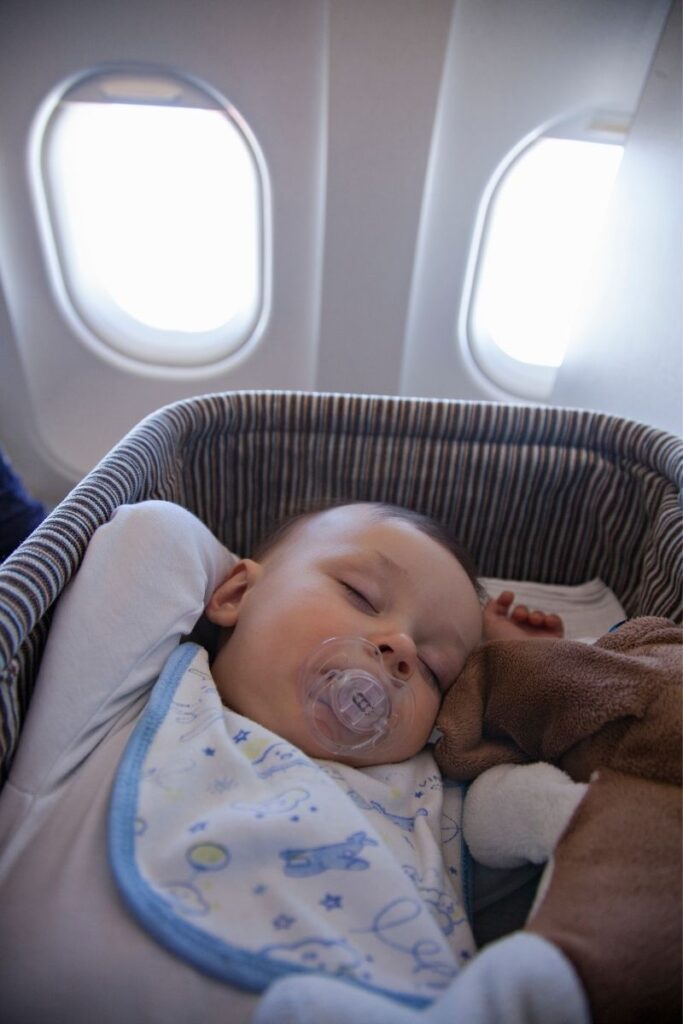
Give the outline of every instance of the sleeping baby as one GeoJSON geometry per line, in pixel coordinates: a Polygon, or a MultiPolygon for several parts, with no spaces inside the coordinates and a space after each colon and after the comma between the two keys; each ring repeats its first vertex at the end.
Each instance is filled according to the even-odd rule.
{"type": "MultiPolygon", "coordinates": [[[[249,1021],[259,993],[288,972],[340,978],[408,1009],[425,1009],[452,987],[469,1015],[491,998],[487,974],[496,971],[495,954],[480,967],[468,917],[466,867],[462,846],[463,787],[444,784],[427,744],[442,700],[481,639],[562,635],[558,617],[515,607],[508,591],[483,607],[472,561],[436,522],[405,509],[361,502],[298,516],[272,536],[251,559],[236,560],[191,513],[165,502],[123,507],[94,535],[78,573],[56,610],[22,742],[0,802],[0,900],[0,987],[5,1021],[226,1020],[249,1021]],[[185,641],[202,614],[220,631],[215,652],[185,641]]],[[[531,950],[537,966],[548,954],[548,976],[574,1014],[544,1020],[584,1020],[582,995],[569,967],[552,947],[531,950]]],[[[560,788],[569,816],[584,791],[567,780],[560,788]]],[[[508,992],[498,1015],[485,1020],[509,1020],[515,992],[508,992]]]]}

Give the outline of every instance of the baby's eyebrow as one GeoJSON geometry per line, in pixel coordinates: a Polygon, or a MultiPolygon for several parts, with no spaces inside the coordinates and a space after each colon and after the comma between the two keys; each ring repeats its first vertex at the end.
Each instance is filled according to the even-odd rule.
{"type": "Polygon", "coordinates": [[[391,575],[400,577],[408,581],[409,577],[408,572],[391,558],[379,550],[372,552],[374,559],[384,571],[388,571],[391,575]]]}
{"type": "Polygon", "coordinates": [[[365,569],[372,568],[383,576],[389,575],[406,581],[410,579],[408,572],[393,559],[377,549],[370,551],[350,551],[343,556],[343,561],[348,562],[349,566],[356,568],[365,569]]]}

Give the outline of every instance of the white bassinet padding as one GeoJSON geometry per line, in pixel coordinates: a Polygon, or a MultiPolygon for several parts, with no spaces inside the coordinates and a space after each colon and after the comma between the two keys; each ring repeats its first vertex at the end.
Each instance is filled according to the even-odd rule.
{"type": "Polygon", "coordinates": [[[613,591],[597,578],[582,584],[570,586],[481,577],[481,581],[490,597],[496,597],[504,590],[514,591],[516,604],[525,604],[531,609],[540,609],[548,613],[556,613],[563,618],[566,639],[597,638],[625,619],[627,615],[613,591]]]}

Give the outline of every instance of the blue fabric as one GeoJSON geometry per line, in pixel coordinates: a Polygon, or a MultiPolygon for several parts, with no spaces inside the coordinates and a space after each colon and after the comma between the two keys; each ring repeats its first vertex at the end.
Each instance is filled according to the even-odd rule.
{"type": "Polygon", "coordinates": [[[46,513],[42,504],[29,496],[21,480],[13,470],[7,459],[0,449],[0,561],[4,560],[39,524],[44,518],[46,513]]]}

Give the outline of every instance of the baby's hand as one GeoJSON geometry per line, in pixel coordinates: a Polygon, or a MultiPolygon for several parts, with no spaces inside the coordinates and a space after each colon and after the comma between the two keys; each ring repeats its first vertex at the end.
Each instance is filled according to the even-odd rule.
{"type": "Polygon", "coordinates": [[[504,591],[497,598],[489,600],[483,609],[484,633],[484,640],[544,638],[561,638],[564,634],[563,622],[558,615],[537,610],[530,611],[526,605],[513,606],[514,600],[514,592],[504,591]]]}

